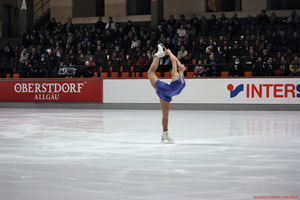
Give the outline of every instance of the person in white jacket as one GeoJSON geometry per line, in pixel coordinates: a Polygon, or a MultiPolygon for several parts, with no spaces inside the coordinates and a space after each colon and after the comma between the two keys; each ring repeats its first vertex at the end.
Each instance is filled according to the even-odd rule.
{"type": "Polygon", "coordinates": [[[180,62],[184,62],[183,61],[188,59],[189,57],[188,56],[188,52],[189,51],[185,50],[185,46],[183,45],[180,46],[180,50],[179,52],[178,50],[177,57],[180,62]]]}
{"type": "Polygon", "coordinates": [[[186,30],[184,29],[184,25],[181,25],[179,29],[178,28],[177,32],[179,36],[180,37],[184,37],[186,33],[186,30]]]}
{"type": "Polygon", "coordinates": [[[109,20],[105,27],[105,29],[108,29],[113,30],[115,27],[115,23],[113,21],[112,17],[109,17],[109,20]]]}
{"type": "Polygon", "coordinates": [[[288,19],[287,22],[288,23],[299,23],[299,18],[297,14],[296,16],[296,12],[297,11],[293,10],[292,9],[291,14],[288,19]]]}
{"type": "Polygon", "coordinates": [[[26,63],[24,62],[27,61],[29,57],[29,52],[28,54],[27,48],[24,48],[20,56],[19,62],[22,64],[26,63]]]}

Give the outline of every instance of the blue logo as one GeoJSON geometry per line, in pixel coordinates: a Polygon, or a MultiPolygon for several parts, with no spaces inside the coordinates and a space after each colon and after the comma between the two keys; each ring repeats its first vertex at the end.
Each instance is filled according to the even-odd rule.
{"type": "MultiPolygon", "coordinates": [[[[300,92],[300,85],[299,83],[296,87],[296,90],[299,92],[300,92]]],[[[298,92],[297,97],[298,98],[300,98],[300,95],[298,92]]]]}
{"type": "Polygon", "coordinates": [[[232,84],[228,84],[227,88],[230,92],[230,98],[233,98],[237,96],[240,92],[244,91],[244,84],[242,84],[238,85],[234,90],[234,86],[232,84]]]}

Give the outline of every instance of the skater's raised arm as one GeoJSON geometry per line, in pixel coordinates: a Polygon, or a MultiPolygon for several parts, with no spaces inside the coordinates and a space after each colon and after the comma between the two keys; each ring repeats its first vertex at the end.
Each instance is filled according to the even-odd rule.
{"type": "Polygon", "coordinates": [[[167,55],[169,55],[171,60],[175,58],[174,57],[176,58],[173,53],[172,53],[170,49],[166,49],[165,51],[167,55]]]}
{"type": "Polygon", "coordinates": [[[170,56],[171,63],[173,61],[174,62],[178,64],[176,65],[181,65],[181,63],[175,55],[174,55],[169,49],[165,50],[166,54],[170,56]]]}
{"type": "Polygon", "coordinates": [[[170,58],[172,65],[172,77],[176,76],[177,74],[177,66],[178,66],[176,58],[171,52],[172,51],[168,51],[171,53],[167,55],[171,56],[170,57],[170,58]]]}

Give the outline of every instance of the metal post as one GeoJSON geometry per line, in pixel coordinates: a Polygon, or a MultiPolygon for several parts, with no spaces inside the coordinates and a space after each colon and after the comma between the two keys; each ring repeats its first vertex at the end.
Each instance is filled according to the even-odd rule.
{"type": "Polygon", "coordinates": [[[165,18],[164,17],[164,0],[151,0],[151,25],[153,28],[157,28],[157,27],[160,23],[161,19],[165,18]]]}
{"type": "Polygon", "coordinates": [[[33,30],[34,22],[34,4],[33,0],[26,0],[27,4],[27,14],[26,12],[27,18],[27,28],[31,31],[33,30]]]}

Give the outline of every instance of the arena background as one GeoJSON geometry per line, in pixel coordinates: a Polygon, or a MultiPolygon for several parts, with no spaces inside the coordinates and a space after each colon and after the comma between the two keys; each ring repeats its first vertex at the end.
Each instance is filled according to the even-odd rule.
{"type": "MultiPolygon", "coordinates": [[[[109,16],[112,16],[115,22],[126,22],[130,20],[134,22],[144,22],[151,21],[151,15],[127,15],[127,3],[130,1],[122,0],[88,0],[84,1],[74,0],[66,0],[62,1],[58,0],[43,0],[44,5],[43,10],[44,14],[43,14],[41,9],[38,10],[41,6],[40,0],[26,0],[26,4],[31,4],[32,6],[27,6],[31,13],[29,16],[36,22],[40,16],[49,13],[51,18],[56,18],[56,21],[66,22],[68,18],[72,18],[74,24],[82,24],[95,23],[97,20],[97,16],[104,12],[103,21],[107,22],[109,16]],[[101,5],[104,6],[103,12],[101,5]],[[33,5],[37,5],[34,9],[33,5]]],[[[25,10],[21,10],[22,0],[0,0],[0,37],[8,37],[8,33],[4,31],[10,26],[10,36],[19,37],[25,28],[26,28],[28,15],[24,14],[25,10]],[[9,17],[10,23],[7,21],[9,17]]],[[[202,15],[209,19],[212,12],[206,12],[206,0],[188,0],[184,1],[178,0],[167,0],[161,1],[159,0],[154,2],[157,3],[163,2],[163,10],[159,10],[164,18],[167,20],[171,14],[177,18],[184,13],[186,19],[190,19],[191,15],[195,14],[200,18],[202,15]]],[[[237,13],[239,18],[245,18],[249,16],[255,17],[263,9],[267,10],[267,14],[270,15],[274,11],[278,17],[287,17],[290,13],[290,9],[281,10],[284,6],[277,10],[271,10],[271,4],[277,1],[269,0],[241,0],[241,11],[235,11],[225,12],[227,17],[232,17],[232,13],[237,13]]],[[[299,6],[299,2],[295,1],[297,6],[293,7],[299,14],[300,11],[299,6]]],[[[213,12],[219,19],[221,12],[213,12]]],[[[280,2],[289,2],[287,1],[279,1],[280,2]]],[[[157,22],[161,19],[157,19],[157,22]]]]}

